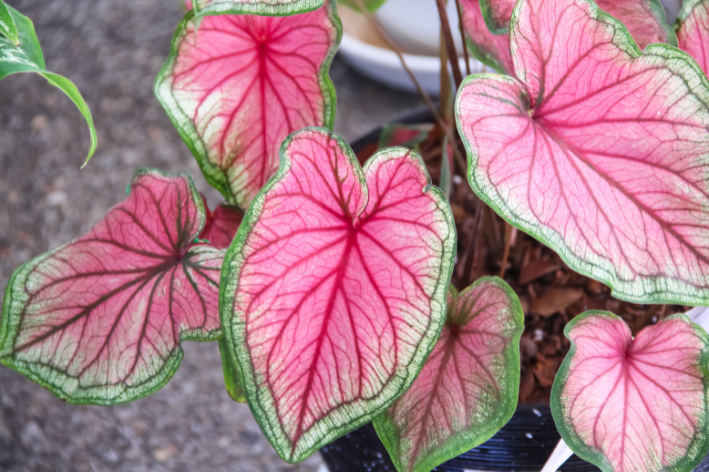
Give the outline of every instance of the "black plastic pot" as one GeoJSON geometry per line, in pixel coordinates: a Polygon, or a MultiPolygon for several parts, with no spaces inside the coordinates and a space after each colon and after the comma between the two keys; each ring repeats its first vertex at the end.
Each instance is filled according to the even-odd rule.
{"type": "MultiPolygon", "coordinates": [[[[507,472],[531,472],[540,471],[556,446],[560,439],[548,404],[520,404],[512,418],[496,435],[483,444],[441,465],[434,470],[442,472],[465,472],[484,471],[507,472]]],[[[385,448],[379,439],[372,425],[369,424],[340,438],[329,445],[321,449],[321,454],[331,472],[396,472],[385,448]]],[[[563,472],[591,472],[601,470],[576,456],[572,456],[559,470],[563,472]]],[[[433,117],[427,109],[418,109],[392,121],[409,124],[433,122],[433,117]]],[[[353,150],[357,153],[378,141],[382,127],[373,130],[352,144],[353,150]]],[[[709,458],[706,458],[695,470],[695,472],[709,472],[709,458]]]]}

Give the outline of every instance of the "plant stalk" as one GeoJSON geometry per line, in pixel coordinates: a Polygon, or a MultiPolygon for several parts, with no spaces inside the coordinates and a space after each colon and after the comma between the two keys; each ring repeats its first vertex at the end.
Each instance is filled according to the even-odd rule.
{"type": "Polygon", "coordinates": [[[505,244],[501,267],[499,275],[500,279],[504,279],[506,268],[508,262],[513,231],[514,227],[505,221],[505,244]]]}
{"type": "Polygon", "coordinates": [[[361,12],[386,41],[390,48],[398,57],[405,71],[414,84],[417,90],[432,113],[436,122],[443,130],[449,139],[455,159],[459,166],[464,169],[466,168],[466,162],[459,151],[457,143],[450,127],[445,122],[440,115],[437,108],[428,94],[422,87],[416,77],[408,66],[402,53],[384,30],[378,21],[366,8],[362,0],[354,0],[361,12]]]}
{"type": "Polygon", "coordinates": [[[445,43],[450,64],[453,72],[453,76],[457,90],[460,86],[463,80],[457,53],[450,26],[449,18],[446,9],[446,0],[436,0],[441,26],[441,30],[445,43]]]}
{"type": "Polygon", "coordinates": [[[466,66],[466,74],[468,77],[472,73],[471,69],[469,53],[467,47],[467,43],[465,35],[464,23],[463,16],[463,10],[460,3],[460,0],[455,0],[459,21],[459,28],[461,36],[463,47],[464,55],[466,66]]]}

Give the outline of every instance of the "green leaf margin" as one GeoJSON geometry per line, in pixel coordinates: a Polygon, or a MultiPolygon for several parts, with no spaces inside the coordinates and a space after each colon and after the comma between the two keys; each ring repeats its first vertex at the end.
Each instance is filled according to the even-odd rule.
{"type": "MultiPolygon", "coordinates": [[[[414,467],[412,472],[428,472],[446,461],[454,458],[485,442],[497,433],[514,415],[518,403],[520,379],[520,341],[524,328],[524,315],[521,304],[517,295],[511,287],[503,280],[497,277],[482,277],[459,293],[452,284],[449,289],[453,298],[453,302],[457,304],[459,297],[486,284],[491,284],[505,292],[510,301],[509,307],[512,312],[515,325],[515,330],[502,354],[508,367],[506,383],[501,390],[502,394],[494,418],[490,420],[481,428],[477,426],[473,429],[462,431],[451,436],[445,444],[414,467]]],[[[398,472],[409,472],[403,465],[398,454],[401,439],[399,433],[399,428],[386,411],[373,420],[374,428],[389,454],[398,472]]]]}
{"type": "MultiPolygon", "coordinates": [[[[206,181],[223,195],[228,203],[238,207],[224,170],[210,162],[207,146],[197,131],[190,117],[185,112],[172,94],[172,71],[176,63],[180,44],[186,35],[187,27],[191,20],[197,21],[192,10],[187,12],[185,16],[176,29],[168,58],[159,72],[154,83],[154,93],[185,143],[197,161],[206,181]]],[[[336,30],[335,40],[321,66],[318,75],[318,79],[324,100],[325,126],[331,130],[334,128],[337,99],[335,87],[329,76],[329,70],[342,38],[343,28],[333,0],[327,0],[328,15],[336,30]]]]}
{"type": "MultiPolygon", "coordinates": [[[[368,12],[373,13],[383,5],[387,0],[362,0],[362,2],[365,6],[368,12]]],[[[356,0],[339,0],[340,4],[344,5],[357,12],[361,12],[361,11],[356,0]]]]}
{"type": "Polygon", "coordinates": [[[290,2],[285,4],[281,1],[276,4],[270,4],[266,1],[260,0],[242,1],[244,0],[212,0],[204,6],[200,6],[205,0],[192,0],[195,13],[195,18],[198,20],[206,16],[229,14],[252,14],[260,16],[286,16],[313,11],[321,7],[325,2],[330,0],[290,0],[290,2]]]}
{"type": "Polygon", "coordinates": [[[708,0],[683,0],[682,5],[677,18],[673,25],[673,28],[675,32],[679,30],[682,25],[691,15],[694,9],[698,6],[706,2],[708,0]]]}
{"type": "MultiPolygon", "coordinates": [[[[610,287],[614,297],[633,303],[654,304],[709,305],[709,287],[698,289],[687,284],[668,277],[645,278],[638,282],[627,282],[619,280],[611,263],[584,260],[568,250],[562,236],[556,231],[529,223],[515,214],[495,192],[485,193],[494,187],[486,176],[476,176],[477,157],[461,123],[461,114],[460,105],[462,93],[458,93],[455,106],[456,124],[467,153],[468,168],[467,179],[473,191],[505,221],[532,236],[555,251],[570,268],[579,273],[599,281],[610,287]]],[[[704,89],[697,92],[690,88],[699,102],[705,106],[709,117],[709,80],[692,57],[674,47],[664,43],[654,43],[647,46],[644,52],[640,50],[629,31],[619,20],[599,9],[593,0],[577,0],[588,4],[591,8],[592,15],[597,22],[604,22],[616,31],[614,37],[622,40],[614,44],[634,59],[644,56],[650,56],[661,61],[681,63],[686,67],[675,67],[688,85],[693,83],[704,89]]],[[[522,82],[510,76],[485,73],[469,75],[460,85],[459,92],[471,82],[489,80],[518,84],[522,93],[521,98],[524,103],[531,103],[526,87],[522,82]]],[[[524,0],[519,0],[512,14],[512,24],[516,23],[519,9],[524,0]]]]}
{"type": "MultiPolygon", "coordinates": [[[[495,35],[500,35],[509,33],[510,29],[510,24],[514,21],[515,11],[523,0],[516,0],[512,15],[513,17],[507,25],[496,23],[491,14],[492,8],[492,4],[500,0],[480,0],[480,5],[484,20],[490,32],[495,35]]],[[[654,17],[663,28],[667,34],[669,44],[676,47],[678,43],[675,32],[667,21],[665,10],[659,0],[643,0],[652,12],[654,17]]],[[[593,0],[589,0],[600,10],[603,11],[593,0]]],[[[604,11],[605,15],[612,16],[604,11]]],[[[686,2],[691,0],[683,0],[686,2]]]]}
{"type": "Polygon", "coordinates": [[[336,140],[340,148],[349,160],[365,196],[368,192],[365,174],[374,161],[384,159],[395,153],[405,153],[418,164],[424,175],[429,176],[420,154],[406,148],[396,147],[379,150],[361,167],[352,149],[342,137],[326,128],[309,127],[288,135],[280,149],[280,163],[278,171],[259,192],[250,206],[225,257],[221,275],[220,290],[220,317],[229,356],[232,363],[238,367],[239,380],[244,389],[246,400],[261,430],[282,459],[291,463],[302,461],[323,446],[328,444],[337,438],[368,423],[385,410],[408,389],[418,375],[435,344],[445,321],[447,289],[452,275],[457,237],[452,212],[441,191],[428,180],[429,184],[422,189],[422,193],[430,193],[442,208],[450,230],[450,237],[444,246],[445,254],[441,261],[441,277],[431,299],[431,324],[427,334],[421,341],[404,378],[394,386],[390,385],[375,398],[368,401],[374,404],[357,418],[353,418],[349,423],[328,428],[327,433],[305,441],[311,443],[304,448],[298,448],[292,453],[290,443],[277,419],[268,411],[275,411],[275,400],[270,392],[259,393],[248,345],[245,338],[245,327],[240,314],[233,312],[233,306],[244,261],[243,248],[255,225],[261,217],[267,194],[287,176],[292,166],[288,151],[291,143],[300,133],[316,132],[336,140]]]}
{"type": "MultiPolygon", "coordinates": [[[[595,317],[608,318],[626,323],[621,318],[610,312],[597,310],[589,310],[577,316],[568,323],[564,330],[564,335],[570,342],[570,350],[559,368],[552,387],[550,402],[551,412],[558,431],[566,444],[582,459],[595,465],[605,472],[615,472],[609,460],[603,452],[585,444],[575,432],[572,424],[566,420],[566,415],[562,398],[562,392],[570,373],[571,362],[577,350],[577,345],[570,337],[571,331],[582,321],[588,318],[595,317]]],[[[658,325],[666,320],[675,319],[680,319],[691,325],[699,337],[704,340],[704,347],[700,363],[704,376],[705,413],[697,430],[706,431],[709,424],[709,406],[706,401],[709,396],[709,337],[704,329],[694,323],[685,314],[677,314],[660,321],[658,325]]],[[[709,451],[709,433],[699,438],[695,437],[687,448],[687,455],[672,468],[663,468],[661,472],[691,472],[706,456],[709,451]]]]}
{"type": "Polygon", "coordinates": [[[95,152],[97,145],[97,135],[90,110],[75,85],[63,76],[47,71],[41,48],[35,33],[34,25],[30,19],[9,6],[5,6],[0,0],[0,26],[3,22],[2,7],[8,13],[16,26],[19,42],[15,43],[10,39],[0,37],[0,80],[17,73],[33,72],[42,76],[51,84],[62,90],[75,104],[84,118],[89,128],[90,134],[90,149],[82,167],[87,164],[95,152]]]}
{"type": "MultiPolygon", "coordinates": [[[[174,353],[166,360],[162,370],[141,384],[119,388],[106,386],[83,388],[76,383],[75,379],[58,369],[14,358],[14,340],[20,331],[21,319],[18,315],[26,305],[28,297],[24,288],[29,274],[40,264],[57,252],[74,242],[74,240],[53,250],[43,254],[24,264],[12,274],[5,292],[2,313],[0,317],[0,363],[24,375],[69,404],[111,406],[132,402],[156,392],[166,385],[176,372],[184,355],[182,348],[178,344],[174,353]],[[73,382],[77,387],[67,392],[62,385],[73,382]],[[106,388],[116,388],[115,395],[106,396],[106,388]],[[61,380],[55,382],[46,381],[46,377],[55,377],[61,380]]],[[[206,212],[203,201],[189,173],[171,173],[152,168],[143,168],[136,171],[131,180],[131,189],[139,177],[146,175],[156,175],[169,178],[182,178],[186,180],[201,219],[198,231],[186,240],[191,241],[199,234],[206,221],[206,212]]],[[[203,333],[197,330],[181,334],[180,341],[197,341],[202,342],[215,341],[222,336],[220,328],[208,333],[203,333]]]]}

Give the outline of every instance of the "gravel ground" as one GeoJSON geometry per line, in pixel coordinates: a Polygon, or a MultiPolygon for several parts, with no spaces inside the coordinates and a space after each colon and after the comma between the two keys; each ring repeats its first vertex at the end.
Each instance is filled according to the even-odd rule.
{"type": "MultiPolygon", "coordinates": [[[[85,170],[79,170],[89,144],[85,123],[69,100],[39,77],[30,75],[13,76],[0,83],[0,287],[4,287],[13,270],[25,261],[86,232],[113,205],[125,197],[125,189],[135,168],[149,165],[171,171],[189,170],[213,207],[219,200],[219,194],[207,186],[196,164],[152,94],[152,83],[167,54],[173,30],[181,16],[177,0],[8,0],[9,4],[28,15],[35,23],[49,69],[69,77],[79,87],[93,112],[99,139],[99,150],[85,170]]],[[[185,359],[174,379],[162,390],[150,397],[128,405],[110,408],[66,405],[35,384],[0,365],[0,470],[5,471],[266,471],[316,471],[322,462],[317,454],[298,466],[282,463],[260,432],[246,406],[232,403],[224,390],[217,344],[185,343],[185,359]]],[[[331,74],[338,91],[337,131],[350,140],[395,115],[422,104],[417,97],[387,89],[362,78],[336,58],[331,74]]]]}

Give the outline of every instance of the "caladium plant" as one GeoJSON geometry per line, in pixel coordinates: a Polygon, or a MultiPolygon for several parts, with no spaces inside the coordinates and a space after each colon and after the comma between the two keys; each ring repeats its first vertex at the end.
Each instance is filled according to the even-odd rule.
{"type": "Polygon", "coordinates": [[[472,188],[504,218],[553,247],[571,268],[609,284],[618,298],[640,302],[678,302],[700,304],[709,302],[709,255],[706,244],[709,197],[705,176],[709,166],[707,124],[709,120],[709,81],[690,57],[667,45],[652,43],[641,52],[622,23],[603,12],[590,0],[519,0],[510,27],[510,44],[517,78],[492,75],[471,75],[461,87],[456,106],[458,125],[469,155],[468,177],[472,188]]]}
{"type": "MultiPolygon", "coordinates": [[[[507,422],[516,408],[520,375],[519,342],[524,322],[521,303],[503,279],[483,278],[460,292],[450,285],[457,245],[454,219],[448,202],[459,155],[445,119],[432,125],[391,125],[382,134],[378,150],[362,167],[349,146],[333,130],[336,100],[328,71],[342,34],[335,0],[187,0],[188,9],[173,38],[171,52],[155,83],[155,92],[208,180],[227,200],[211,212],[188,176],[146,169],[136,172],[127,197],[87,234],[24,265],[13,274],[6,292],[0,324],[0,360],[69,402],[108,405],[139,399],[165,385],[180,364],[182,340],[218,341],[227,391],[234,400],[247,403],[267,438],[283,459],[295,463],[341,435],[372,421],[399,472],[425,472],[489,438],[507,422]],[[414,148],[440,134],[440,190],[432,185],[425,164],[414,148]]],[[[616,297],[634,302],[709,304],[709,188],[709,85],[704,38],[709,38],[708,1],[687,1],[674,28],[669,26],[658,0],[457,0],[471,52],[506,75],[478,74],[464,80],[455,103],[456,121],[468,154],[468,180],[476,194],[509,222],[551,246],[573,269],[610,285],[616,297]]],[[[626,323],[608,312],[587,312],[573,319],[565,330],[573,346],[554,383],[551,401],[557,427],[573,451],[607,471],[690,471],[708,452],[709,336],[683,316],[667,318],[643,329],[634,340],[626,323]]],[[[30,21],[0,1],[0,78],[18,71],[37,71],[64,88],[81,108],[79,92],[46,71],[30,21]]],[[[355,10],[375,11],[383,0],[342,0],[355,10]]]]}
{"type": "Polygon", "coordinates": [[[684,315],[673,316],[643,330],[633,339],[629,328],[623,320],[608,312],[586,312],[567,325],[565,333],[572,343],[572,347],[555,380],[551,401],[554,418],[561,435],[577,454],[608,472],[623,471],[692,470],[709,453],[709,337],[704,329],[694,324],[684,315]]]}
{"type": "Polygon", "coordinates": [[[220,191],[229,203],[245,209],[259,190],[275,172],[278,166],[278,151],[282,141],[292,132],[307,126],[324,126],[332,128],[334,122],[335,92],[328,75],[329,66],[340,40],[341,28],[333,3],[329,1],[314,12],[280,18],[239,15],[210,16],[201,20],[198,28],[193,12],[188,12],[175,34],[171,54],[156,80],[155,91],[170,117],[195,156],[208,182],[220,191]]]}
{"type": "Polygon", "coordinates": [[[283,144],[280,169],[250,207],[225,260],[220,302],[223,328],[232,361],[239,367],[246,397],[260,426],[278,453],[287,461],[299,461],[340,435],[372,420],[412,383],[433,346],[445,319],[445,298],[453,264],[455,237],[452,215],[442,193],[430,184],[424,164],[415,152],[404,148],[387,148],[374,155],[362,169],[350,148],[340,137],[322,128],[310,128],[291,135],[283,144]]]}
{"type": "Polygon", "coordinates": [[[499,279],[484,278],[459,293],[452,285],[448,293],[446,322],[434,349],[413,385],[383,414],[373,423],[399,471],[428,471],[444,462],[480,444],[499,430],[511,417],[516,407],[519,387],[519,340],[524,327],[523,312],[517,296],[505,282],[499,279]]]}
{"type": "Polygon", "coordinates": [[[224,251],[195,241],[205,223],[205,209],[189,175],[172,175],[146,169],[137,172],[132,181],[128,198],[110,210],[104,219],[87,234],[22,266],[13,275],[6,290],[0,327],[0,358],[3,363],[26,375],[70,403],[116,404],[141,398],[162,387],[174,374],[182,357],[180,340],[214,341],[221,335],[217,304],[220,272],[224,251]]]}

